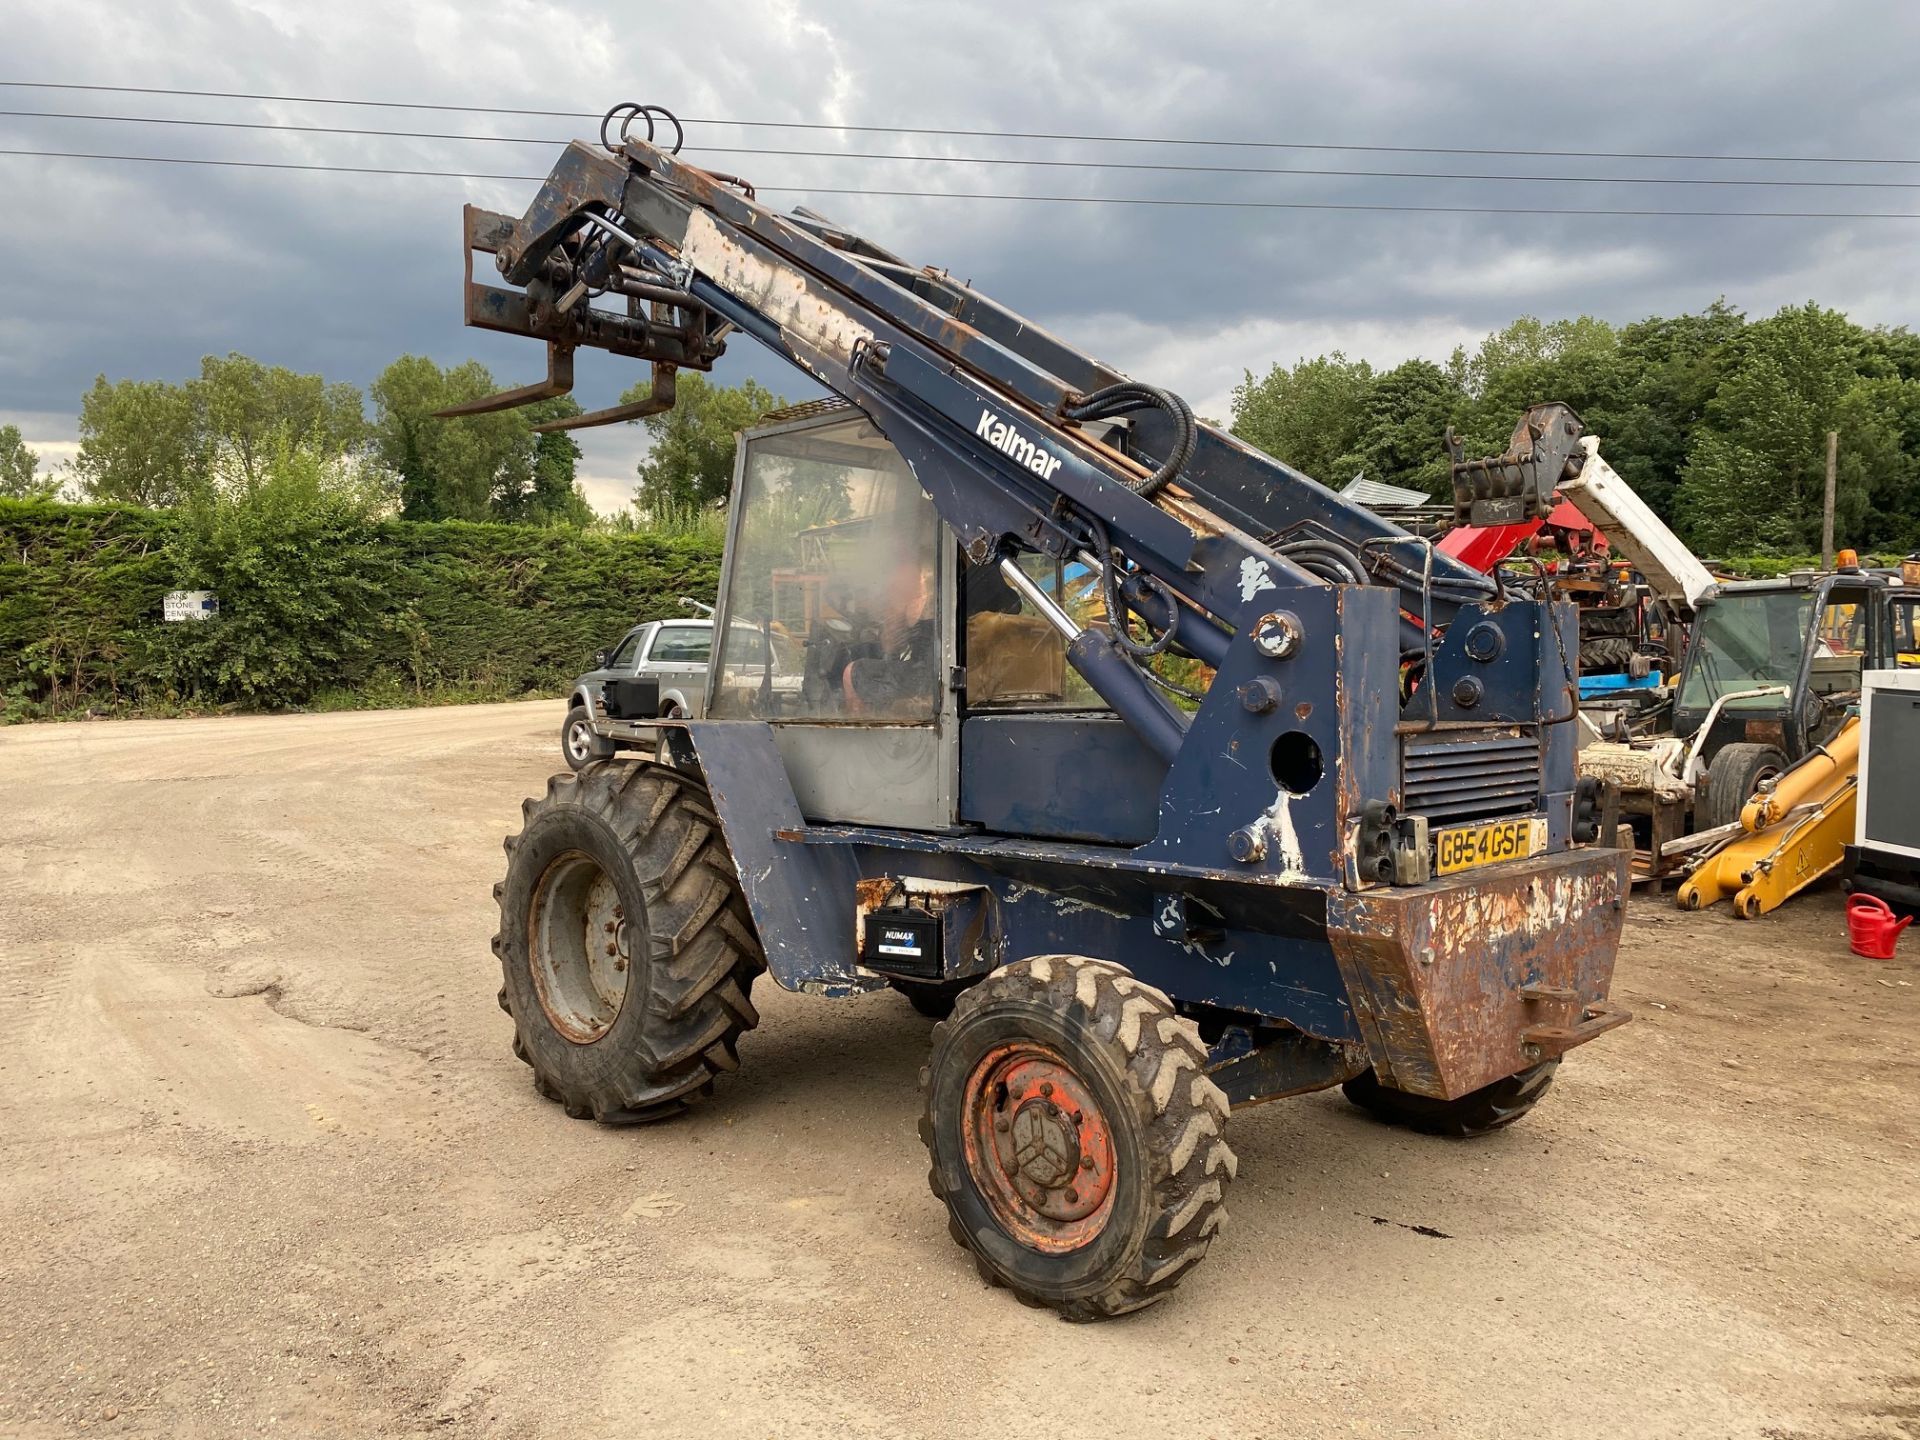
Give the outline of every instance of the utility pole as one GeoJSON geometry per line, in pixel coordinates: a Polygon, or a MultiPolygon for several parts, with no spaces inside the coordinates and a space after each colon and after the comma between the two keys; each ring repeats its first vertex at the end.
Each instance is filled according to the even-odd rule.
{"type": "Polygon", "coordinates": [[[1834,521],[1836,486],[1838,431],[1828,431],[1827,439],[1822,527],[1822,570],[1830,570],[1834,562],[1834,521]]]}

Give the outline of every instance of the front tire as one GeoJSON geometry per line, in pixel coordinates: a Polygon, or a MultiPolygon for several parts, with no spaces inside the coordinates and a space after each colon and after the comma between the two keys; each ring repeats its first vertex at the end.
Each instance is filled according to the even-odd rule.
{"type": "Polygon", "coordinates": [[[1070,956],[1043,956],[1003,968],[960,995],[951,1018],[935,1027],[933,1050],[921,1079],[927,1102],[920,1130],[931,1159],[930,1186],[948,1207],[950,1233],[972,1255],[982,1278],[1075,1321],[1106,1318],[1151,1305],[1168,1294],[1203,1256],[1227,1217],[1223,1197],[1238,1165],[1222,1134],[1230,1109],[1225,1096],[1205,1075],[1206,1049],[1193,1022],[1177,1015],[1169,998],[1111,963],[1070,956]]]}
{"type": "Polygon", "coordinates": [[[571,770],[577,773],[596,761],[610,758],[616,751],[616,745],[593,732],[591,714],[585,706],[575,703],[568,711],[561,730],[561,747],[564,759],[571,770]]]}
{"type": "Polygon", "coordinates": [[[668,767],[614,762],[551,778],[545,797],[524,802],[524,829],[506,840],[507,877],[496,889],[501,927],[492,944],[504,972],[500,1001],[515,1022],[514,1052],[534,1070],[536,1088],[572,1116],[613,1124],[641,1123],[672,1116],[711,1092],[714,1076],[738,1069],[737,1040],[759,1021],[749,991],[765,962],[716,818],[703,788],[668,767]]]}
{"type": "Polygon", "coordinates": [[[1785,754],[1775,746],[1747,743],[1725,745],[1714,757],[1708,768],[1704,815],[1695,828],[1703,830],[1738,823],[1744,807],[1764,782],[1779,775],[1789,766],[1785,754]]]}
{"type": "Polygon", "coordinates": [[[1511,1125],[1531,1111],[1547,1091],[1560,1062],[1555,1057],[1450,1101],[1403,1092],[1384,1086],[1372,1068],[1342,1084],[1346,1098],[1381,1120],[1426,1134],[1455,1138],[1476,1138],[1511,1125]]]}

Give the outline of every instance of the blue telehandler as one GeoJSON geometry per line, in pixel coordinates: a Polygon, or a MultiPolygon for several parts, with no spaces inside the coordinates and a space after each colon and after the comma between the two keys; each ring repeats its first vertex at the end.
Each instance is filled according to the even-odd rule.
{"type": "MultiPolygon", "coordinates": [[[[1437,1135],[1480,1136],[1518,1119],[1541,1098],[1565,1052],[1629,1018],[1607,998],[1627,894],[1626,853],[1596,846],[1600,796],[1575,778],[1578,619],[1533,573],[1472,570],[1196,416],[1175,393],[1127,378],[936,267],[914,265],[811,211],[775,214],[745,181],[680,159],[681,125],[663,108],[627,104],[563,153],[523,216],[465,211],[468,323],[547,342],[547,380],[460,408],[502,409],[566,391],[581,346],[652,365],[649,395],[557,426],[629,421],[670,407],[679,369],[708,370],[734,333],[761,343],[835,396],[772,419],[740,445],[703,718],[664,720],[644,678],[608,685],[607,719],[659,721],[656,759],[612,758],[554,778],[510,839],[496,941],[517,1054],[568,1115],[621,1125],[679,1114],[738,1066],[756,978],[827,997],[893,987],[939,1021],[922,1078],[931,1185],[984,1278],[1072,1319],[1099,1319],[1154,1304],[1189,1272],[1219,1233],[1237,1163],[1226,1137],[1230,1109],[1336,1085],[1377,1117],[1437,1135]],[[474,278],[474,254],[493,256],[502,282],[474,278]]],[[[1543,515],[1584,454],[1572,412],[1549,404],[1528,411],[1504,455],[1453,463],[1457,515],[1483,526],[1543,515]]]]}

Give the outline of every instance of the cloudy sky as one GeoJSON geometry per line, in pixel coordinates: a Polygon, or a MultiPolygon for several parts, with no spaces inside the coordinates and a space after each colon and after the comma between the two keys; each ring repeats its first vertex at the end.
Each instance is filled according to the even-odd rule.
{"type": "MultiPolygon", "coordinates": [[[[1354,4],[902,4],[895,0],[716,0],[680,5],[522,0],[0,0],[0,80],[581,112],[629,99],[662,102],[688,118],[690,158],[750,177],[778,205],[808,203],[919,263],[940,264],[1132,374],[1181,390],[1202,412],[1221,416],[1240,372],[1335,348],[1385,364],[1471,342],[1520,313],[1636,318],[1703,306],[1719,294],[1753,314],[1813,297],[1870,324],[1920,324],[1919,220],[1527,214],[1525,210],[1920,212],[1920,6],[1836,3],[1354,4]],[[836,194],[836,190],[891,190],[1488,210],[1171,207],[836,194]],[[769,126],[766,122],[1254,142],[1263,146],[1146,144],[769,126]],[[1543,151],[1787,157],[1749,160],[1568,158],[1543,151]],[[1119,167],[1172,165],[1342,173],[1235,173],[1119,167]],[[1653,180],[1802,181],[1800,185],[1656,184],[1653,180]],[[1623,179],[1449,179],[1434,173],[1623,179]]],[[[399,353],[483,359],[505,383],[535,378],[540,348],[460,327],[458,229],[464,199],[518,213],[532,182],[129,163],[0,154],[0,421],[17,423],[49,462],[71,455],[78,398],[94,376],[185,379],[203,354],[230,351],[364,385],[399,353]]],[[[0,114],[0,148],[537,176],[585,122],[557,117],[1,87],[0,109],[129,121],[0,114]],[[532,144],[167,125],[186,119],[533,138],[532,144]]],[[[620,427],[584,434],[588,494],[602,510],[624,503],[644,434],[620,427]]],[[[815,392],[742,339],[721,366],[797,399],[815,392]]],[[[638,374],[610,356],[583,356],[582,403],[604,405],[638,374]]]]}

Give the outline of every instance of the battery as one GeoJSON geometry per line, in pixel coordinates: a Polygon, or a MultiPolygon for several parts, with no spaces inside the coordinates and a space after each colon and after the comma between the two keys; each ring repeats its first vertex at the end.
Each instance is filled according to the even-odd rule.
{"type": "Polygon", "coordinates": [[[937,979],[943,976],[941,941],[942,922],[939,916],[917,907],[875,909],[866,915],[861,961],[867,968],[901,975],[937,979]]]}

